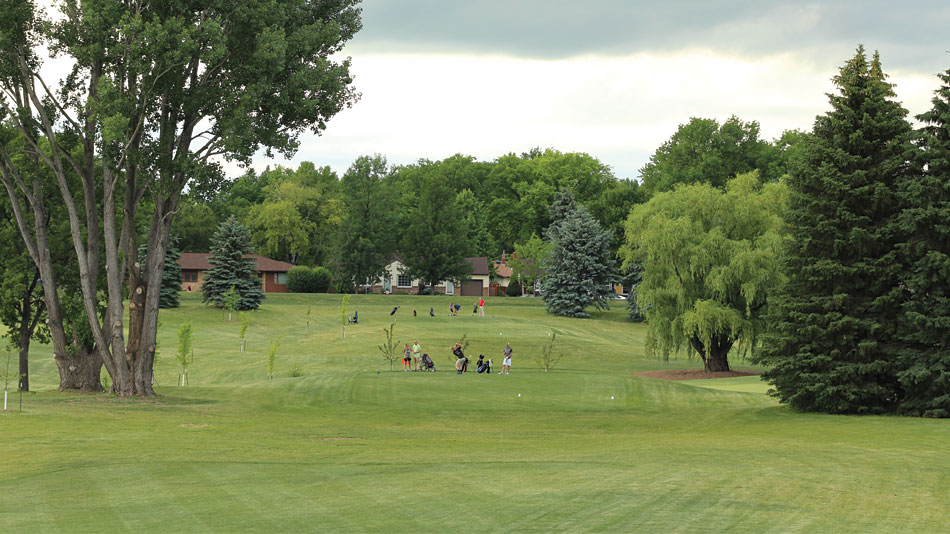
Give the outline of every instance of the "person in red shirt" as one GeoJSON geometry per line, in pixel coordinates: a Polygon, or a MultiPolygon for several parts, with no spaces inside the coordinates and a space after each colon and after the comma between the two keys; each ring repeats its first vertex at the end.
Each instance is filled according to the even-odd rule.
{"type": "Polygon", "coordinates": [[[485,315],[484,309],[485,303],[485,299],[481,298],[479,302],[479,315],[482,317],[486,316],[485,315]]]}

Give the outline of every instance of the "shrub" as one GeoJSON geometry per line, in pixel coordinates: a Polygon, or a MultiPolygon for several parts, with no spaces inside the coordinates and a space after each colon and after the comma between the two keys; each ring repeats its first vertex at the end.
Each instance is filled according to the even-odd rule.
{"type": "Polygon", "coordinates": [[[319,266],[313,268],[311,272],[312,292],[319,293],[323,293],[327,292],[331,285],[332,277],[330,270],[325,267],[319,266]]]}
{"type": "Polygon", "coordinates": [[[295,266],[288,271],[287,280],[288,290],[295,293],[311,293],[313,274],[312,269],[305,266],[295,266]]]}
{"type": "Polygon", "coordinates": [[[522,293],[520,284],[516,281],[512,281],[506,288],[504,292],[506,296],[521,296],[522,293]]]}

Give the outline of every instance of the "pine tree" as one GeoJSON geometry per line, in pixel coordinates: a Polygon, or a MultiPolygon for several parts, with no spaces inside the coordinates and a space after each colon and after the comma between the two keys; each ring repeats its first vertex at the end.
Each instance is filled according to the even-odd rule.
{"type": "Polygon", "coordinates": [[[220,225],[212,238],[211,255],[208,262],[215,267],[206,272],[202,287],[203,301],[222,308],[224,295],[233,287],[241,297],[235,309],[243,311],[257,309],[264,297],[253,260],[246,256],[252,252],[251,238],[248,229],[237,221],[233,216],[220,225]]]}
{"type": "Polygon", "coordinates": [[[571,317],[590,317],[584,308],[593,305],[603,309],[607,307],[606,297],[612,292],[608,285],[614,277],[614,266],[610,247],[611,237],[587,211],[584,207],[576,204],[571,193],[563,192],[558,194],[551,208],[552,218],[555,222],[545,231],[545,236],[552,245],[545,267],[547,273],[542,282],[543,296],[548,312],[571,317]]]}
{"type": "Polygon", "coordinates": [[[631,322],[643,322],[646,318],[643,310],[639,305],[637,301],[637,289],[642,282],[643,276],[643,268],[641,262],[635,262],[627,268],[627,271],[622,281],[624,287],[629,287],[627,298],[627,320],[631,322]]]}
{"type": "Polygon", "coordinates": [[[764,376],[774,385],[778,399],[798,409],[836,413],[881,413],[895,410],[898,402],[896,323],[900,302],[898,279],[902,269],[896,250],[897,182],[907,171],[905,159],[911,129],[905,118],[907,113],[894,98],[893,86],[887,82],[876,53],[869,63],[862,46],[833,79],[838,91],[829,95],[832,111],[816,118],[814,130],[788,180],[791,195],[785,223],[790,234],[787,251],[789,282],[769,303],[771,328],[757,360],[773,367],[764,376]]]}
{"type": "Polygon", "coordinates": [[[181,256],[180,252],[175,244],[176,240],[172,240],[167,249],[163,271],[159,307],[162,308],[176,308],[180,306],[179,297],[183,281],[181,266],[178,262],[181,256]]]}
{"type": "Polygon", "coordinates": [[[904,209],[900,217],[901,232],[910,237],[897,248],[910,266],[904,270],[902,285],[907,289],[907,297],[904,303],[901,330],[902,351],[899,378],[903,391],[900,409],[901,413],[938,417],[950,417],[950,287],[946,281],[950,270],[950,69],[939,75],[943,83],[932,100],[933,108],[916,118],[924,124],[919,134],[915,165],[918,174],[902,181],[900,191],[904,209]]]}
{"type": "MultiPolygon", "coordinates": [[[[162,275],[162,283],[160,291],[159,303],[159,307],[163,309],[176,308],[180,306],[179,297],[183,280],[182,275],[181,266],[178,262],[181,256],[177,244],[177,238],[171,238],[167,250],[164,263],[162,275]]],[[[139,261],[144,263],[146,256],[147,246],[143,245],[139,247],[139,261]]]]}

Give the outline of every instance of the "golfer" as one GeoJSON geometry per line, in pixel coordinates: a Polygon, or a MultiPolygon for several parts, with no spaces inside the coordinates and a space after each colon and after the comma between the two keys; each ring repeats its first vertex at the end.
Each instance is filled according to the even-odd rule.
{"type": "Polygon", "coordinates": [[[478,303],[479,315],[482,317],[486,316],[485,315],[485,309],[484,311],[485,303],[485,299],[481,298],[478,303]]]}
{"type": "Polygon", "coordinates": [[[502,369],[498,374],[503,374],[507,375],[510,374],[510,369],[512,357],[513,350],[510,346],[510,343],[506,343],[506,346],[504,350],[504,357],[502,369]]]}
{"type": "Polygon", "coordinates": [[[411,356],[412,352],[408,343],[406,343],[403,351],[404,355],[402,362],[404,367],[404,372],[408,372],[410,368],[411,362],[411,356]]]}
{"type": "Polygon", "coordinates": [[[416,339],[411,349],[412,351],[412,357],[414,364],[414,370],[417,371],[419,370],[420,359],[422,350],[420,345],[416,339]]]}

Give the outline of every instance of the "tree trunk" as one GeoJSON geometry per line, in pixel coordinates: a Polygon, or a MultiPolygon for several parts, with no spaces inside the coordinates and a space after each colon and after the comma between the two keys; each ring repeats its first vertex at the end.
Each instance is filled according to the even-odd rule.
{"type": "Polygon", "coordinates": [[[704,370],[707,372],[726,372],[730,371],[728,359],[728,354],[735,340],[723,335],[713,337],[711,347],[706,347],[700,339],[696,337],[691,338],[690,343],[699,354],[704,363],[704,370]]]}
{"type": "Polygon", "coordinates": [[[59,391],[76,390],[87,392],[102,392],[103,388],[99,378],[103,364],[98,352],[80,348],[75,355],[62,356],[58,355],[53,356],[59,369],[60,381],[59,391]]]}
{"type": "Polygon", "coordinates": [[[20,376],[19,383],[19,390],[23,392],[29,392],[29,364],[28,360],[29,350],[29,340],[27,340],[27,345],[19,350],[19,372],[20,376]]]}
{"type": "MultiPolygon", "coordinates": [[[[29,392],[29,353],[30,343],[33,331],[30,327],[32,317],[25,315],[21,320],[17,342],[19,349],[19,390],[25,392],[29,392]]],[[[27,315],[30,310],[28,302],[23,308],[27,315]]]]}

